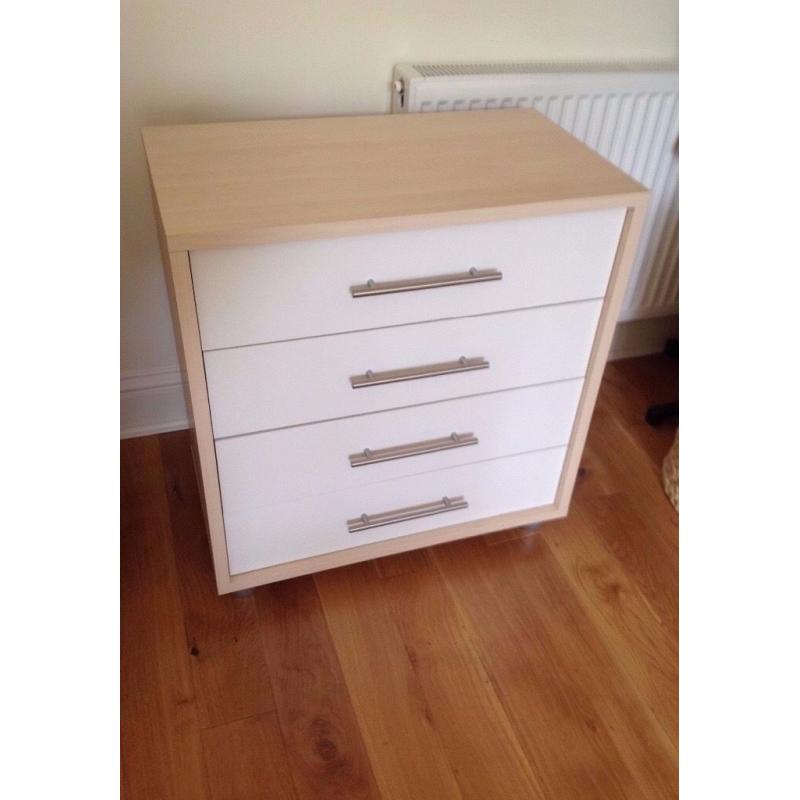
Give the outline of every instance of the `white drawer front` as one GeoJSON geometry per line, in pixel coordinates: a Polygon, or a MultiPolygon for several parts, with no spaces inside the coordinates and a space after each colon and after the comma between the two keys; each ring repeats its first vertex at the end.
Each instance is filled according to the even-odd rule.
{"type": "Polygon", "coordinates": [[[325,420],[584,376],[602,303],[598,300],[514,312],[210,352],[204,354],[214,434],[216,438],[325,420]],[[490,368],[353,389],[350,376],[456,361],[461,357],[484,357],[490,368]]]}
{"type": "Polygon", "coordinates": [[[216,450],[224,508],[234,509],[272,505],[417,474],[567,444],[583,383],[580,379],[407,408],[217,441],[216,450]],[[445,439],[452,433],[473,434],[478,443],[429,452],[424,452],[384,461],[374,461],[353,467],[348,457],[369,448],[380,459],[381,449],[445,439]]]}
{"type": "Polygon", "coordinates": [[[566,448],[556,448],[532,453],[461,466],[326,494],[311,498],[263,507],[225,503],[224,513],[228,554],[231,575],[263,567],[513,511],[553,503],[566,448]],[[347,521],[364,513],[372,515],[439,500],[444,497],[464,496],[469,507],[353,533],[348,531],[347,521]]]}
{"type": "Polygon", "coordinates": [[[604,296],[626,209],[610,209],[554,216],[416,231],[192,252],[191,263],[203,348],[207,350],[536,306],[604,296]],[[351,296],[350,287],[374,279],[377,283],[468,271],[472,268],[501,270],[502,280],[357,298],[351,296]]]}

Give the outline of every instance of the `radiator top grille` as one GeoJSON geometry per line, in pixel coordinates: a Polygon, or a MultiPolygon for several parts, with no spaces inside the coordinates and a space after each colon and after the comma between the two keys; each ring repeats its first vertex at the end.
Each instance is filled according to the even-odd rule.
{"type": "Polygon", "coordinates": [[[660,62],[628,62],[582,63],[548,62],[541,63],[531,62],[519,62],[515,63],[414,64],[412,68],[424,77],[440,77],[466,75],[491,75],[584,72],[588,73],[607,72],[646,72],[674,70],[674,65],[660,62]]]}

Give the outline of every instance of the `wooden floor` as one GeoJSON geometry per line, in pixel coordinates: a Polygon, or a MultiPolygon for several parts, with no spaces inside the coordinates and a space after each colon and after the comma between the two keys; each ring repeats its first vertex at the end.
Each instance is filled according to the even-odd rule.
{"type": "Polygon", "coordinates": [[[569,518],[532,531],[508,531],[261,587],[250,598],[217,597],[186,431],[130,440],[122,443],[122,761],[124,798],[215,800],[360,798],[462,800],[669,798],[677,796],[677,516],[660,488],[659,465],[673,438],[674,425],[654,431],[643,422],[645,406],[677,397],[677,370],[662,356],[612,363],[607,369],[569,518]]]}

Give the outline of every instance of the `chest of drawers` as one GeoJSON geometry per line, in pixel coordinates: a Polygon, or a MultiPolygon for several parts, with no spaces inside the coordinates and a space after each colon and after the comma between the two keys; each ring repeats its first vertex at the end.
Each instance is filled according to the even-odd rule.
{"type": "Polygon", "coordinates": [[[532,110],[313,119],[148,128],[144,133],[166,270],[189,392],[198,470],[219,592],[225,593],[325,568],[565,515],[638,237],[648,193],[635,182],[532,110]]]}

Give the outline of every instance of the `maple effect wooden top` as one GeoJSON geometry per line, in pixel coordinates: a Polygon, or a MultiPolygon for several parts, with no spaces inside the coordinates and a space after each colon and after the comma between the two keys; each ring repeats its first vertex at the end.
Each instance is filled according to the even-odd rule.
{"type": "Polygon", "coordinates": [[[511,110],[342,117],[151,127],[142,132],[161,221],[170,251],[314,238],[485,221],[601,207],[638,205],[646,200],[645,188],[534,110],[511,110]]]}

